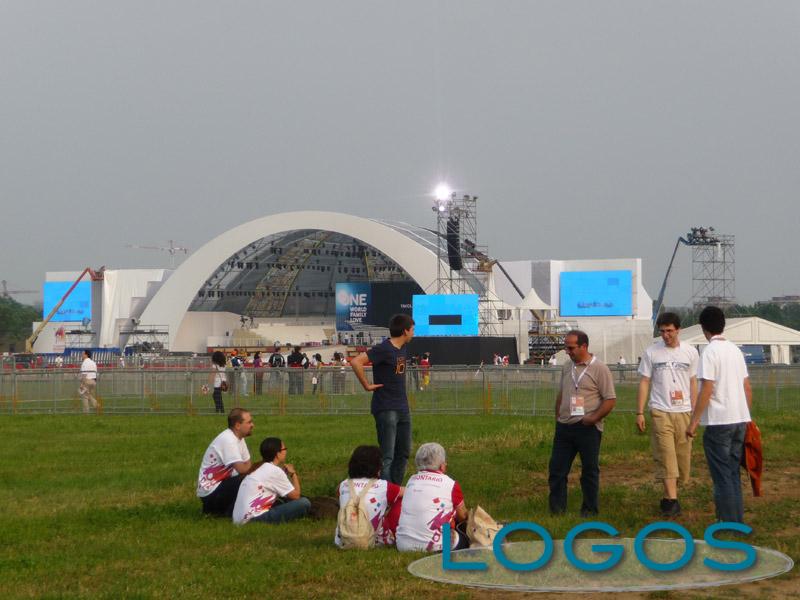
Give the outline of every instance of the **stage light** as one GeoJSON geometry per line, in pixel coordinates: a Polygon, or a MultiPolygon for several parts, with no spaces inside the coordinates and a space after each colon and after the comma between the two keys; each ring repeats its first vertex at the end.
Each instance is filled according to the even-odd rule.
{"type": "Polygon", "coordinates": [[[451,188],[445,183],[441,183],[434,189],[434,194],[435,198],[439,201],[445,201],[450,199],[452,192],[451,188]]]}

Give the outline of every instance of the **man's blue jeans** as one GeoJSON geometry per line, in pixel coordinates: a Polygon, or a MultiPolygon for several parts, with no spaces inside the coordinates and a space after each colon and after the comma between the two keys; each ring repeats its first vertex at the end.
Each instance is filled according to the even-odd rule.
{"type": "Polygon", "coordinates": [[[567,483],[570,470],[576,455],[580,454],[582,466],[580,481],[583,497],[581,514],[587,516],[596,515],[599,511],[599,491],[600,481],[599,456],[602,434],[594,425],[587,426],[580,423],[569,425],[556,422],[554,438],[549,467],[549,506],[552,514],[561,514],[567,509],[567,483]]]}
{"type": "Polygon", "coordinates": [[[744,447],[744,442],[747,423],[706,426],[703,437],[704,450],[713,484],[714,501],[716,508],[717,518],[722,521],[739,522],[744,523],[744,513],[740,479],[740,463],[744,447]]]}
{"type": "Polygon", "coordinates": [[[374,415],[376,426],[378,442],[383,458],[381,474],[382,479],[401,485],[404,477],[408,458],[410,454],[412,438],[410,413],[405,411],[386,410],[378,412],[374,415]]]}
{"type": "Polygon", "coordinates": [[[269,511],[251,519],[251,521],[258,521],[272,524],[290,521],[305,516],[308,512],[311,506],[309,499],[305,497],[300,497],[299,499],[273,505],[269,511]]]}

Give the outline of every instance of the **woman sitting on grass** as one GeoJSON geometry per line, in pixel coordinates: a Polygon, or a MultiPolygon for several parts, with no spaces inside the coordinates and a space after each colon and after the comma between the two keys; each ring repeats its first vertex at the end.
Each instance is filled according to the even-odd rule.
{"type": "MultiPolygon", "coordinates": [[[[404,492],[404,488],[380,478],[382,463],[382,454],[379,447],[363,445],[356,448],[351,456],[348,467],[348,478],[340,483],[338,490],[340,508],[346,506],[350,498],[350,483],[351,481],[356,495],[361,493],[370,480],[374,480],[370,490],[366,492],[362,500],[376,534],[375,542],[377,546],[393,546],[401,501],[404,492]],[[390,516],[390,509],[394,516],[393,521],[390,516]]],[[[339,547],[343,546],[337,526],[334,542],[339,547]]]]}
{"type": "Polygon", "coordinates": [[[287,448],[279,438],[269,437],[261,442],[260,451],[264,464],[247,476],[240,485],[233,511],[233,523],[244,524],[251,521],[258,521],[266,523],[279,523],[299,518],[307,514],[310,507],[310,501],[301,495],[299,476],[293,465],[284,463],[287,455],[287,448]]]}
{"type": "Polygon", "coordinates": [[[460,485],[446,474],[447,468],[445,449],[439,443],[426,443],[419,447],[415,457],[415,462],[418,472],[409,478],[403,500],[396,535],[397,549],[401,551],[420,551],[437,552],[442,550],[442,526],[450,522],[452,546],[454,550],[469,547],[469,540],[463,528],[468,515],[460,485]],[[460,531],[456,531],[456,524],[459,524],[460,531]]]}

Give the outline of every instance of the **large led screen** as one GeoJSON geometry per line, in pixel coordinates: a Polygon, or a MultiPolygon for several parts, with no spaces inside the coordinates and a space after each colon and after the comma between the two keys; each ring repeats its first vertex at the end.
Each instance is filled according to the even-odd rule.
{"type": "Polygon", "coordinates": [[[604,316],[632,316],[632,272],[628,270],[610,271],[564,272],[560,273],[560,313],[561,317],[604,316]]]}
{"type": "MultiPolygon", "coordinates": [[[[53,317],[51,321],[64,322],[81,322],[84,318],[91,319],[91,281],[83,281],[78,284],[53,317]]],[[[73,284],[73,282],[45,282],[43,292],[43,319],[47,316],[73,284]]]]}
{"type": "Polygon", "coordinates": [[[336,322],[338,331],[351,331],[360,326],[387,327],[392,316],[399,313],[412,314],[412,295],[423,292],[416,282],[380,282],[372,283],[360,282],[358,283],[336,283],[336,322]]]}
{"type": "Polygon", "coordinates": [[[415,322],[415,336],[477,336],[479,331],[478,295],[474,294],[430,295],[413,295],[413,310],[412,315],[415,322]]]}
{"type": "Polygon", "coordinates": [[[369,311],[371,303],[371,288],[369,283],[336,283],[336,326],[338,331],[352,331],[355,326],[369,324],[369,311]]]}

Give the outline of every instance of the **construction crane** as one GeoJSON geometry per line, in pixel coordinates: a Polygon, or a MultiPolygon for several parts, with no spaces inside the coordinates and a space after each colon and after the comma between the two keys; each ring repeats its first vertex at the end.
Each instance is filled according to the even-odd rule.
{"type": "Polygon", "coordinates": [[[126,244],[126,247],[131,248],[152,250],[165,251],[170,253],[170,267],[174,269],[175,263],[175,254],[181,252],[187,255],[189,248],[179,246],[175,246],[173,240],[168,240],[169,246],[148,246],[142,245],[126,244]]]}
{"type": "Polygon", "coordinates": [[[702,246],[717,245],[721,242],[716,235],[714,227],[692,227],[686,237],[679,237],[676,243],[663,281],[654,307],[652,319],[654,330],[655,331],[656,322],[663,304],[667,284],[679,246],[682,244],[689,246],[702,246]]]}
{"type": "Polygon", "coordinates": [[[29,338],[25,342],[26,353],[32,353],[34,344],[45,327],[55,315],[78,284],[86,274],[89,274],[91,281],[102,281],[104,277],[105,265],[96,271],[88,267],[82,272],[72,285],[53,308],[47,316],[37,327],[29,338]]]}
{"type": "Polygon", "coordinates": [[[37,294],[41,292],[34,290],[8,290],[6,280],[0,281],[0,285],[2,288],[2,292],[0,292],[0,297],[7,298],[11,298],[11,295],[24,294],[37,294]]]}

